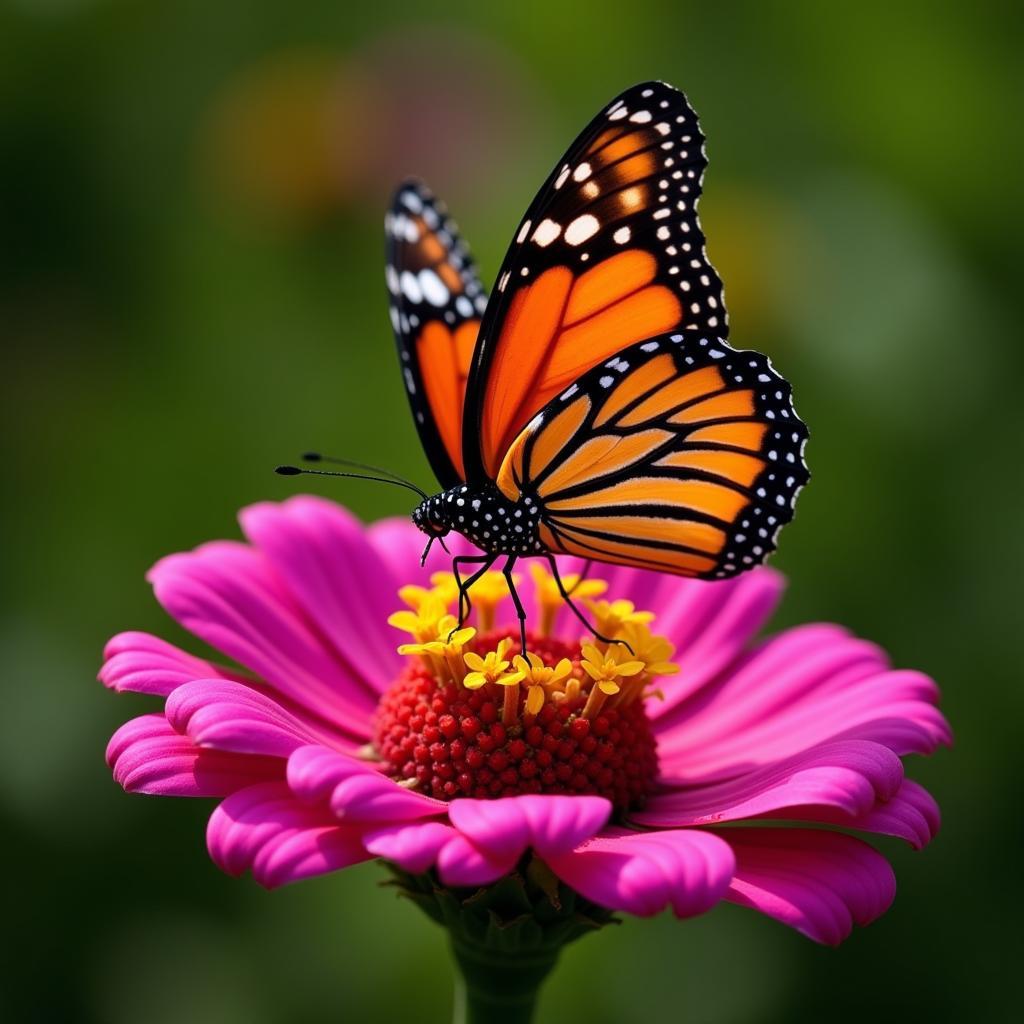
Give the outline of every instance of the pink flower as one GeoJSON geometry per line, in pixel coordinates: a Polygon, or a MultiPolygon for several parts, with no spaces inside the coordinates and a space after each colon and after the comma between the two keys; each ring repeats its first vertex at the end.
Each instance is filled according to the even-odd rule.
{"type": "MultiPolygon", "coordinates": [[[[919,849],[935,835],[940,814],[930,794],[904,776],[902,756],[929,753],[951,738],[933,681],[917,672],[891,669],[882,650],[833,625],[808,624],[759,641],[754,638],[778,602],[784,582],[772,569],[757,569],[729,582],[704,583],[621,568],[599,567],[610,598],[655,612],[657,629],[675,645],[679,673],[661,680],[662,699],[637,694],[637,710],[656,747],[657,777],[645,802],[617,808],[603,795],[549,791],[539,780],[519,795],[480,800],[479,777],[457,783],[475,796],[439,799],[393,780],[387,765],[366,758],[383,696],[404,673],[395,630],[386,624],[400,586],[419,581],[420,534],[406,521],[382,521],[365,529],[342,508],[318,498],[298,497],[245,508],[240,519],[249,543],[215,542],[161,560],[148,575],[159,601],[177,621],[242,669],[206,661],[146,633],[124,632],[109,641],[100,678],[109,688],[162,696],[164,710],[129,721],[112,737],[106,755],[116,780],[129,792],[220,798],[206,832],[211,858],[231,875],[249,871],[268,888],[381,856],[414,875],[433,868],[447,887],[485,886],[513,870],[527,850],[533,850],[564,883],[601,907],[647,916],[669,907],[681,918],[705,912],[722,899],[752,907],[824,943],[835,944],[885,911],[894,897],[894,874],[884,857],[853,832],[899,836],[919,849]]],[[[581,629],[565,608],[554,614],[553,637],[577,643],[581,629]]],[[[509,668],[499,680],[524,689],[519,708],[526,709],[527,677],[509,668]]],[[[531,625],[545,617],[523,588],[531,625]]]]}

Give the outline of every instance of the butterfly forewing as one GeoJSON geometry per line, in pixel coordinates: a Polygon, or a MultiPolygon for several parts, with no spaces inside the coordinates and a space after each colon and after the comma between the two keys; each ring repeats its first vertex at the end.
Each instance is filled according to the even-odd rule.
{"type": "Polygon", "coordinates": [[[662,335],[632,346],[587,373],[552,402],[521,432],[503,461],[497,485],[512,500],[528,494],[541,506],[541,538],[552,551],[710,579],[728,578],[762,562],[773,549],[778,530],[792,518],[796,494],[809,478],[802,455],[807,432],[792,406],[790,387],[759,352],[733,350],[724,340],[689,331],[662,335]]]}
{"type": "Polygon", "coordinates": [[[503,457],[525,424],[544,406],[581,375],[629,345],[662,332],[691,329],[724,338],[727,328],[721,281],[707,260],[696,208],[706,163],[698,120],[683,94],[665,83],[649,82],[628,89],[592,121],[556,166],[522,220],[503,265],[485,315],[470,374],[463,430],[463,452],[468,480],[494,479],[503,457]]]}
{"type": "Polygon", "coordinates": [[[399,187],[385,220],[386,250],[386,282],[389,294],[390,312],[403,372],[404,382],[421,440],[440,483],[447,489],[464,478],[462,455],[462,415],[468,373],[486,299],[468,249],[444,208],[421,182],[410,181],[399,187]]]}

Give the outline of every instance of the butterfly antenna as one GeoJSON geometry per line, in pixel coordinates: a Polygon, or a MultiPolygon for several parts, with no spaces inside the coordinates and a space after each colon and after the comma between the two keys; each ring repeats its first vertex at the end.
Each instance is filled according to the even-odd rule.
{"type": "Polygon", "coordinates": [[[411,490],[425,500],[429,497],[425,492],[415,485],[406,481],[389,477],[375,476],[366,474],[307,469],[288,465],[282,465],[275,468],[277,474],[286,476],[303,475],[315,475],[359,479],[385,483],[411,490]]]}
{"type": "Polygon", "coordinates": [[[318,452],[308,451],[301,455],[303,461],[317,463],[321,462],[363,470],[379,475],[388,477],[411,487],[416,486],[411,482],[393,471],[377,466],[353,460],[324,455],[318,452]]]}

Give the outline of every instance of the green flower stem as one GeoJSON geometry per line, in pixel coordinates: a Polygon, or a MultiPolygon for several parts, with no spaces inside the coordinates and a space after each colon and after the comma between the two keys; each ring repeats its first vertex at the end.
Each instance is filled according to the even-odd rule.
{"type": "Polygon", "coordinates": [[[541,986],[557,962],[561,947],[513,953],[500,953],[453,938],[452,947],[457,967],[453,1024],[531,1024],[541,986]]]}
{"type": "Polygon", "coordinates": [[[615,921],[613,914],[565,886],[541,859],[528,852],[512,872],[493,883],[479,888],[451,888],[444,886],[432,871],[414,876],[391,865],[393,887],[449,932],[456,967],[455,1024],[531,1024],[540,988],[555,965],[564,946],[615,921]]]}

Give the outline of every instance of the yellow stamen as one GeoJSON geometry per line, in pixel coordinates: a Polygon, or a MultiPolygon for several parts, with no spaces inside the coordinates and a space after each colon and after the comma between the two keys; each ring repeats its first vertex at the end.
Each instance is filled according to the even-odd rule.
{"type": "Polygon", "coordinates": [[[525,709],[527,720],[531,719],[537,715],[543,707],[545,700],[545,692],[543,686],[534,684],[528,687],[525,709]]]}
{"type": "Polygon", "coordinates": [[[586,718],[592,718],[598,713],[608,697],[618,693],[621,688],[617,680],[634,676],[642,672],[644,668],[643,662],[636,660],[618,661],[624,648],[618,647],[604,653],[591,643],[583,643],[582,648],[583,658],[579,666],[593,680],[592,687],[582,714],[586,718]]]}
{"type": "Polygon", "coordinates": [[[594,718],[600,711],[610,693],[604,687],[613,686],[612,694],[618,692],[618,688],[617,684],[602,684],[593,688],[588,696],[587,701],[581,714],[583,718],[590,719],[594,718]]]}
{"type": "MultiPolygon", "coordinates": [[[[457,684],[462,682],[465,671],[463,659],[463,648],[475,637],[476,631],[473,627],[458,628],[457,618],[447,613],[437,621],[433,636],[424,638],[413,644],[403,644],[398,649],[399,653],[405,655],[417,654],[423,657],[425,663],[438,679],[449,678],[457,684]]],[[[400,612],[390,618],[393,619],[404,614],[400,612]]]]}
{"type": "MultiPolygon", "coordinates": [[[[535,586],[535,597],[540,616],[539,633],[545,637],[551,634],[557,614],[564,603],[553,575],[541,565],[534,563],[530,567],[535,586]]],[[[574,600],[597,597],[606,591],[608,584],[602,579],[588,579],[581,581],[578,574],[571,574],[561,577],[564,587],[574,600]]]]}
{"type": "Polygon", "coordinates": [[[522,673],[526,685],[542,687],[545,692],[549,693],[553,691],[562,689],[563,682],[571,676],[573,669],[572,662],[567,658],[563,658],[553,667],[547,666],[539,656],[532,652],[527,652],[526,656],[516,655],[513,659],[513,666],[522,673]]]}
{"type": "Polygon", "coordinates": [[[505,677],[498,683],[504,687],[502,718],[503,725],[507,728],[511,728],[518,720],[518,704],[520,684],[517,672],[514,676],[505,677]]]}
{"type": "Polygon", "coordinates": [[[675,651],[675,647],[667,638],[653,634],[644,622],[631,622],[624,626],[617,638],[628,642],[633,652],[630,658],[643,662],[644,672],[650,677],[674,674],[679,671],[678,666],[670,661],[675,651]]]}
{"type": "Polygon", "coordinates": [[[628,643],[633,652],[632,658],[644,664],[643,673],[632,679],[614,703],[625,707],[645,695],[645,688],[653,678],[674,674],[679,671],[678,666],[669,660],[675,652],[675,646],[664,637],[653,634],[645,623],[631,622],[623,627],[617,637],[628,643]]]}
{"type": "Polygon", "coordinates": [[[604,600],[594,601],[587,599],[586,603],[594,616],[596,632],[611,639],[618,639],[620,632],[626,625],[653,621],[654,614],[648,611],[636,610],[633,603],[625,599],[610,601],[604,600]]]}
{"type": "Polygon", "coordinates": [[[426,643],[438,636],[440,621],[448,615],[448,608],[436,595],[427,593],[415,611],[403,610],[393,613],[387,620],[389,624],[410,634],[417,643],[426,643]]]}
{"type": "Polygon", "coordinates": [[[505,638],[499,642],[496,650],[488,653],[483,657],[473,652],[468,652],[463,655],[464,665],[471,670],[466,673],[462,681],[463,685],[470,689],[480,689],[484,684],[493,683],[504,686],[519,682],[523,675],[517,671],[507,672],[510,662],[505,658],[512,643],[511,639],[505,638]]]}
{"type": "Polygon", "coordinates": [[[456,589],[439,586],[428,588],[413,584],[409,584],[400,588],[398,592],[399,598],[412,609],[418,612],[425,602],[432,599],[438,599],[448,611],[457,593],[456,589]]]}

